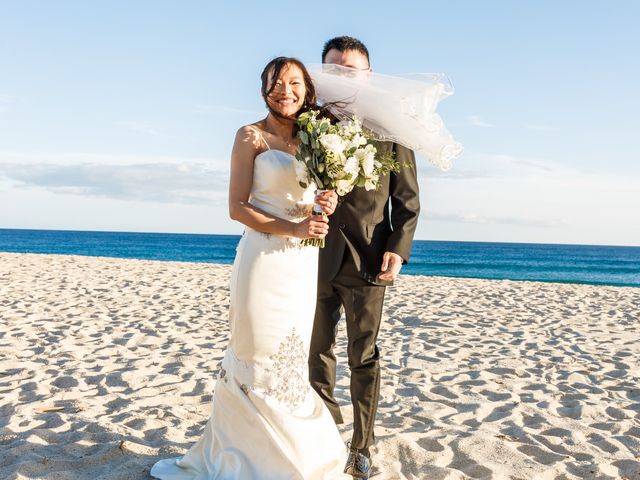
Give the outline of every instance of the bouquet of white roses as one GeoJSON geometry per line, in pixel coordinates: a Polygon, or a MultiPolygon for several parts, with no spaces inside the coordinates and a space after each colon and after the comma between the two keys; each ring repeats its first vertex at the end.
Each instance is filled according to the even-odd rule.
{"type": "MultiPolygon", "coordinates": [[[[299,128],[297,136],[301,142],[296,153],[296,175],[301,187],[306,188],[313,183],[318,190],[335,190],[338,196],[344,196],[357,186],[370,190],[376,189],[382,177],[391,171],[395,172],[399,171],[400,166],[391,153],[383,154],[379,152],[357,118],[342,121],[333,125],[328,117],[320,117],[320,111],[312,110],[300,115],[297,120],[299,128]]],[[[302,242],[307,245],[324,246],[324,241],[310,240],[302,242]]],[[[321,214],[322,210],[314,204],[314,213],[321,214]]]]}

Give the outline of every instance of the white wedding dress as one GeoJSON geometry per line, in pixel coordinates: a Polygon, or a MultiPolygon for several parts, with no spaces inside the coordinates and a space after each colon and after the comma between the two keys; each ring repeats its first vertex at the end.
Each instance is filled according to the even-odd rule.
{"type": "MultiPolygon", "coordinates": [[[[350,478],[342,474],[345,458],[345,448],[333,419],[322,401],[308,383],[307,358],[315,308],[318,248],[301,246],[299,239],[258,232],[247,227],[239,243],[231,277],[230,339],[214,389],[211,415],[201,437],[182,458],[158,461],[152,468],[151,475],[163,480],[268,480],[321,480],[350,478]]],[[[295,173],[295,156],[282,151],[268,150],[256,156],[250,203],[273,215],[298,222],[310,214],[314,197],[313,190],[300,188],[295,173]]]]}

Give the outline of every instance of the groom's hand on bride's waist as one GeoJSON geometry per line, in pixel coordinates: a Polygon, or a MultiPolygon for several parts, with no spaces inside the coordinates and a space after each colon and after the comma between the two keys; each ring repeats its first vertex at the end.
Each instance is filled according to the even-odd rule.
{"type": "Polygon", "coordinates": [[[377,278],[383,281],[394,281],[399,273],[403,264],[403,260],[401,256],[395,253],[388,251],[384,253],[381,267],[381,271],[377,278]]]}

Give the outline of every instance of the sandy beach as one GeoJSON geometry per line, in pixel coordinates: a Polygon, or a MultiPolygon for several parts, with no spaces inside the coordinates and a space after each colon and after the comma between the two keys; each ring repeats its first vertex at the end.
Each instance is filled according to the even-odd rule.
{"type": "MultiPolygon", "coordinates": [[[[615,287],[411,276],[403,276],[388,292],[380,338],[383,361],[383,379],[373,458],[375,479],[640,479],[640,289],[615,287]]],[[[0,479],[105,480],[146,479],[151,465],[160,458],[180,455],[197,439],[209,413],[215,373],[227,342],[227,323],[229,266],[68,256],[0,253],[0,479]]],[[[344,327],[337,350],[340,364],[337,396],[343,405],[348,424],[340,430],[345,441],[350,438],[350,410],[344,327]]]]}

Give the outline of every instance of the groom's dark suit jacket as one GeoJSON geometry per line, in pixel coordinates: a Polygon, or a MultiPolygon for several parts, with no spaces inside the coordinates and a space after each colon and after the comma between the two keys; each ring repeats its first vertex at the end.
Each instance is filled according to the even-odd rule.
{"type": "Polygon", "coordinates": [[[419,190],[414,152],[402,146],[389,142],[381,142],[378,147],[383,151],[395,151],[396,159],[403,165],[398,173],[392,173],[384,177],[378,189],[370,191],[357,187],[347,195],[339,199],[339,203],[333,215],[329,216],[329,232],[325,239],[325,248],[320,249],[319,270],[319,281],[328,282],[336,276],[342,264],[345,248],[348,248],[359,271],[366,281],[379,285],[388,285],[392,283],[377,280],[384,252],[389,251],[401,255],[405,264],[409,259],[412,241],[419,215],[419,190]]]}

